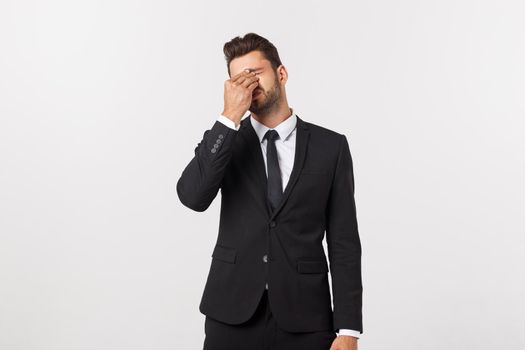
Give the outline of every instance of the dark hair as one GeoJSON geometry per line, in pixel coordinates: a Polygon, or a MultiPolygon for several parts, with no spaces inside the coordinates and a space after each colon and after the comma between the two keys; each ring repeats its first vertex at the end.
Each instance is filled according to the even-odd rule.
{"type": "Polygon", "coordinates": [[[230,67],[230,62],[234,59],[255,50],[260,51],[265,58],[270,62],[274,72],[282,64],[275,46],[265,38],[255,33],[250,32],[241,37],[237,36],[224,44],[223,50],[225,57],[229,76],[231,76],[230,67]]]}

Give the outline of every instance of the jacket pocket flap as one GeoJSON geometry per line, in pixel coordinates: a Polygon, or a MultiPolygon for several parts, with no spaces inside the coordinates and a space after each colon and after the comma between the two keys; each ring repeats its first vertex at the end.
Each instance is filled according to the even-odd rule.
{"type": "Polygon", "coordinates": [[[298,260],[297,263],[297,268],[299,273],[324,273],[328,272],[328,266],[326,260],[298,260]]]}
{"type": "Polygon", "coordinates": [[[212,258],[213,257],[220,260],[231,263],[235,263],[236,257],[236,250],[233,248],[227,247],[217,244],[214,249],[212,254],[212,258]]]}

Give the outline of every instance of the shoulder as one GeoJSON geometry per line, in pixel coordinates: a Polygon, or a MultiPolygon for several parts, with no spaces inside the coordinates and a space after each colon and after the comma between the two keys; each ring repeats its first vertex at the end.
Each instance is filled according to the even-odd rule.
{"type": "Polygon", "coordinates": [[[346,137],[346,135],[342,133],[328,128],[311,122],[303,121],[307,127],[310,132],[311,137],[324,144],[328,147],[338,149],[346,137]]]}

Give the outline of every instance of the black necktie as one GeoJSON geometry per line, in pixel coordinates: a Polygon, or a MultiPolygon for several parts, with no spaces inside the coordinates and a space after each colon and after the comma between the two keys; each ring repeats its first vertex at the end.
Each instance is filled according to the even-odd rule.
{"type": "Polygon", "coordinates": [[[266,153],[267,163],[268,180],[267,182],[268,186],[267,190],[269,200],[273,211],[277,207],[280,202],[283,193],[282,188],[282,183],[281,174],[278,161],[277,152],[275,144],[275,139],[279,136],[277,131],[271,129],[266,132],[264,137],[267,141],[267,149],[266,153]]]}

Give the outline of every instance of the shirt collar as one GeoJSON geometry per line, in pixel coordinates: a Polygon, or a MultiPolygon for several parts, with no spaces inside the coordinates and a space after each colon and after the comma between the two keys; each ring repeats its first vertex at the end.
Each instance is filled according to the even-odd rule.
{"type": "MultiPolygon", "coordinates": [[[[295,128],[297,123],[297,117],[292,108],[290,107],[291,112],[292,112],[291,116],[286,119],[280,123],[273,129],[277,131],[281,140],[286,140],[290,135],[295,128]]],[[[250,115],[251,124],[256,133],[258,137],[260,142],[262,143],[265,134],[270,128],[256,120],[250,115]]]]}

